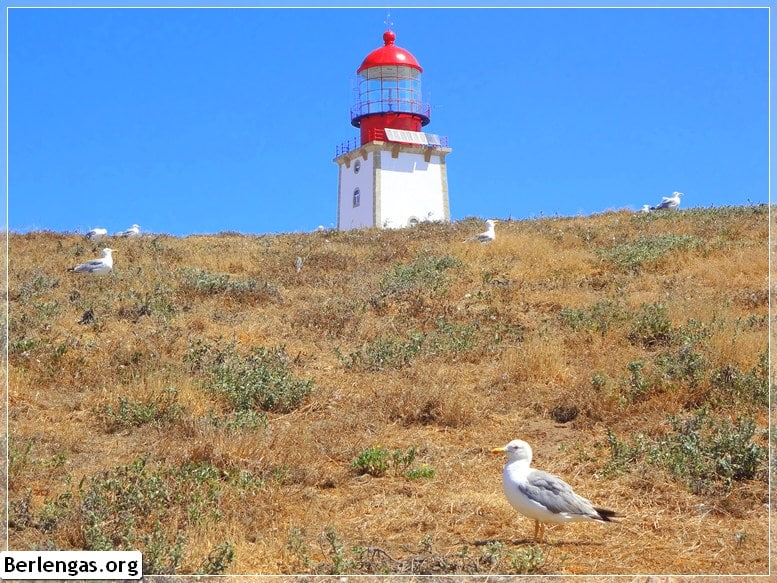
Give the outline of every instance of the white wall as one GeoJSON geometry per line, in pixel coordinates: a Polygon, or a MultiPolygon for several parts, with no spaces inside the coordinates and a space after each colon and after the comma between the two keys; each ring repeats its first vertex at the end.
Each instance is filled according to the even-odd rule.
{"type": "Polygon", "coordinates": [[[374,226],[374,161],[375,152],[369,152],[366,160],[360,155],[350,162],[350,167],[346,167],[344,163],[340,164],[339,191],[338,230],[347,230],[374,226]],[[360,188],[361,200],[359,207],[353,207],[353,192],[356,187],[360,188]],[[360,169],[357,175],[354,171],[356,159],[360,161],[360,169]]]}
{"type": "Polygon", "coordinates": [[[443,192],[443,167],[440,157],[432,156],[429,162],[425,162],[423,154],[401,152],[397,158],[392,158],[390,151],[382,151],[378,174],[380,182],[379,195],[378,225],[390,228],[406,227],[413,216],[419,221],[446,219],[443,192]]]}

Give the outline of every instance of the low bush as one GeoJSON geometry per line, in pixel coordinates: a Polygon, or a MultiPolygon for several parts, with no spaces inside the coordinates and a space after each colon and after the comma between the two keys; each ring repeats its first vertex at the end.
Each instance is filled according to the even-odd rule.
{"type": "Polygon", "coordinates": [[[144,401],[131,399],[125,396],[120,396],[116,406],[107,405],[99,412],[99,416],[106,427],[107,431],[112,432],[132,427],[137,427],[151,423],[161,426],[175,423],[181,419],[185,409],[178,401],[178,391],[172,387],[165,391],[150,395],[148,399],[144,401]]]}
{"type": "Polygon", "coordinates": [[[705,248],[704,240],[692,235],[687,235],[667,234],[669,235],[641,236],[636,240],[618,244],[608,248],[598,250],[599,256],[620,271],[631,274],[639,274],[646,268],[652,266],[668,256],[668,254],[683,250],[696,250],[705,248]]]}
{"type": "Polygon", "coordinates": [[[396,476],[403,475],[412,480],[423,478],[431,478],[434,474],[434,469],[425,464],[420,467],[412,467],[416,460],[418,447],[413,445],[406,451],[396,449],[392,451],[380,446],[372,446],[365,449],[351,462],[350,467],[360,475],[367,474],[376,477],[384,476],[391,469],[396,476]]]}
{"type": "Polygon", "coordinates": [[[633,467],[634,462],[641,460],[666,470],[676,479],[683,483],[695,494],[725,495],[731,491],[735,481],[754,479],[766,479],[767,472],[765,466],[768,455],[767,447],[753,440],[759,435],[753,418],[739,418],[735,421],[711,416],[707,407],[702,407],[689,416],[671,416],[667,419],[672,430],[662,437],[650,438],[642,434],[637,434],[628,442],[619,439],[611,430],[607,429],[607,442],[610,449],[610,459],[605,465],[605,471],[619,473],[633,467]]]}

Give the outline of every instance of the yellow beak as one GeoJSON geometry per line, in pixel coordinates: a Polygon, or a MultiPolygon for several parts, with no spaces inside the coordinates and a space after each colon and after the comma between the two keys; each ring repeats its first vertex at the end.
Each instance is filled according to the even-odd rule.
{"type": "Polygon", "coordinates": [[[491,453],[496,454],[505,453],[506,449],[507,448],[502,447],[498,447],[491,450],[491,453]]]}

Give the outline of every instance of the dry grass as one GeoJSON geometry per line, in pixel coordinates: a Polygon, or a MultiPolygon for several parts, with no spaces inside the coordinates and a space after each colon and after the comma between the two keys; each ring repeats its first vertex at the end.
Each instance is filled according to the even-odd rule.
{"type": "Polygon", "coordinates": [[[754,447],[765,446],[768,313],[767,208],[698,209],[645,216],[619,212],[583,217],[499,223],[497,242],[485,246],[461,242],[483,225],[476,220],[404,230],[250,236],[146,237],[110,242],[117,249],[115,274],[101,278],[77,277],[65,269],[100,250],[77,236],[44,232],[11,236],[9,276],[9,446],[10,548],[141,548],[152,570],[160,573],[485,575],[520,574],[657,575],[655,582],[686,574],[742,575],[768,572],[767,461],[743,479],[711,481],[698,494],[649,455],[690,436],[672,431],[670,415],[690,420],[704,407],[715,422],[755,419],[754,447]],[[546,544],[534,545],[530,521],[515,514],[501,494],[501,461],[487,452],[518,436],[534,444],[536,466],[559,474],[591,500],[627,514],[622,524],[553,527],[546,544]],[[284,391],[291,379],[311,382],[313,390],[292,410],[264,410],[235,388],[257,382],[253,351],[262,347],[278,356],[268,373],[284,391]],[[379,478],[353,470],[352,462],[365,450],[379,447],[398,454],[414,449],[413,474],[394,466],[379,478]],[[161,503],[149,489],[143,503],[118,511],[123,500],[151,485],[161,479],[161,503]]]}

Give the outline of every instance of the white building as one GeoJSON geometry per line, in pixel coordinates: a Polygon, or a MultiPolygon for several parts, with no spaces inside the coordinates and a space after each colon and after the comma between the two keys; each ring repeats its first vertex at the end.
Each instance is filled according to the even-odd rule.
{"type": "Polygon", "coordinates": [[[430,106],[421,99],[421,67],[410,53],[394,44],[395,34],[390,29],[383,34],[384,45],[369,54],[357,71],[358,81],[356,104],[351,108],[351,124],[360,128],[360,139],[339,146],[335,160],[339,167],[338,196],[338,230],[347,230],[366,227],[400,228],[426,221],[450,221],[446,158],[451,149],[447,147],[447,140],[436,135],[421,132],[421,128],[430,122],[430,106]]]}

